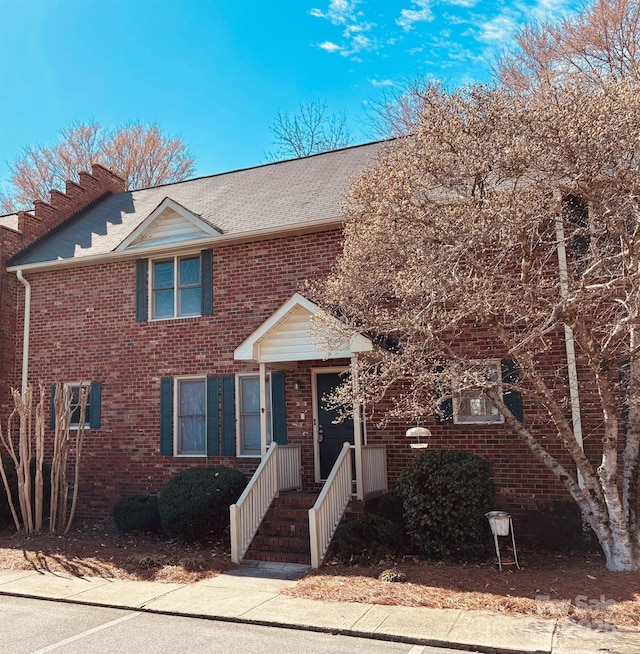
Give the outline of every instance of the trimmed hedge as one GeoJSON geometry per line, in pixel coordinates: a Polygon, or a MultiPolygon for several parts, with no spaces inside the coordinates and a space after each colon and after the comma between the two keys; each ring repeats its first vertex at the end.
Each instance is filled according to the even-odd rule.
{"type": "Polygon", "coordinates": [[[207,537],[221,535],[229,525],[229,506],[237,500],[247,484],[247,478],[238,470],[223,466],[195,467],[181,472],[170,479],[161,489],[158,496],[158,503],[162,527],[168,535],[189,541],[203,539],[207,537]]]}
{"type": "Polygon", "coordinates": [[[470,452],[454,450],[428,450],[417,457],[401,474],[397,490],[403,501],[405,523],[412,544],[421,555],[428,559],[452,561],[464,561],[480,559],[487,556],[491,547],[491,532],[485,513],[494,508],[495,489],[490,463],[470,452]]]}
{"type": "Polygon", "coordinates": [[[121,498],[114,506],[112,513],[114,521],[118,530],[125,533],[134,531],[149,532],[155,533],[161,531],[162,529],[158,504],[158,497],[155,495],[136,495],[121,498]]]}

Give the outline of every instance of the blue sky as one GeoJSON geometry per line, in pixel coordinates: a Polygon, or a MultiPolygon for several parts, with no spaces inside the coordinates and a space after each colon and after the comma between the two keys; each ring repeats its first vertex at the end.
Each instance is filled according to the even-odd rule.
{"type": "Polygon", "coordinates": [[[27,146],[53,143],[59,130],[76,122],[96,121],[110,127],[132,121],[156,122],[166,134],[181,136],[196,157],[198,176],[262,164],[273,145],[272,124],[278,112],[295,113],[300,102],[325,101],[330,112],[346,112],[354,142],[373,140],[365,107],[382,93],[418,76],[437,78],[450,85],[490,80],[490,66],[495,54],[508,45],[516,27],[533,18],[556,16],[576,8],[576,0],[251,0],[0,0],[0,16],[3,26],[0,50],[0,189],[10,177],[7,165],[27,146]]]}

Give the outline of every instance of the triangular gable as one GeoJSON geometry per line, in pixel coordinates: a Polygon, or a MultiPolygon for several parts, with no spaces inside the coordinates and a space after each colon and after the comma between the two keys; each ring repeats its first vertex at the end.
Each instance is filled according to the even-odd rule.
{"type": "MultiPolygon", "coordinates": [[[[267,363],[323,359],[349,358],[358,352],[372,351],[373,346],[371,340],[360,334],[354,335],[349,343],[345,343],[332,352],[323,351],[312,329],[311,323],[312,317],[325,313],[318,306],[297,292],[234,351],[234,359],[267,363]]],[[[336,319],[336,328],[339,329],[339,324],[336,319]]]]}
{"type": "Polygon", "coordinates": [[[132,233],[118,246],[117,251],[193,241],[219,235],[221,232],[217,230],[198,216],[167,196],[132,233]]]}

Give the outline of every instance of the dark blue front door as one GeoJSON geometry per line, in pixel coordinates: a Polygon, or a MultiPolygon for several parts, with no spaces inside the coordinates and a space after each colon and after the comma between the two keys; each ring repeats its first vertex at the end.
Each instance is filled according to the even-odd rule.
{"type": "Polygon", "coordinates": [[[343,378],[337,371],[327,373],[318,373],[316,377],[316,384],[318,415],[318,430],[320,465],[320,476],[322,480],[326,480],[346,440],[354,445],[354,431],[353,420],[351,415],[340,422],[335,422],[339,415],[339,410],[327,406],[326,397],[330,395],[336,387],[342,384],[343,378]]]}

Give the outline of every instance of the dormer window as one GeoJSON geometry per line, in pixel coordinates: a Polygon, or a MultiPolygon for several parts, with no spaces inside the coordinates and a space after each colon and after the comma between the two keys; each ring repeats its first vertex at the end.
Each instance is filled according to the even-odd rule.
{"type": "Polygon", "coordinates": [[[176,257],[152,262],[152,305],[151,310],[153,319],[165,319],[179,317],[199,316],[201,312],[202,302],[200,255],[196,256],[176,257]]]}

